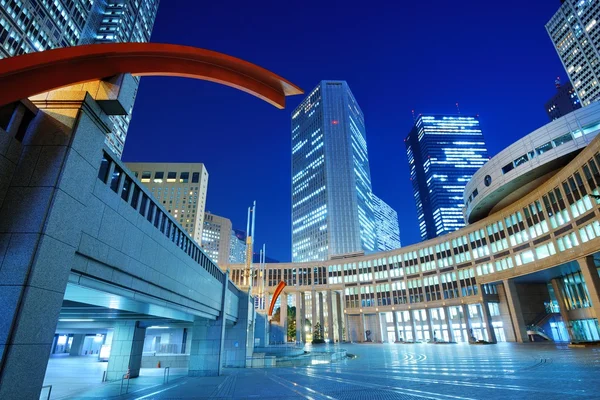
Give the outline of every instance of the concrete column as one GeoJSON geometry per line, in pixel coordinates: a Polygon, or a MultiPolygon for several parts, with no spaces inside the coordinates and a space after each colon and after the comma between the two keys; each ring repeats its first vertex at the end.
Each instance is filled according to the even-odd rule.
{"type": "MultiPolygon", "coordinates": [[[[192,333],[192,342],[188,367],[188,376],[220,376],[223,363],[222,358],[224,350],[226,315],[225,311],[227,303],[228,293],[229,272],[226,272],[222,290],[221,303],[221,308],[219,316],[216,320],[202,319],[194,321],[191,329],[192,333]]],[[[242,297],[240,297],[240,302],[242,302],[242,297]]]]}
{"type": "Polygon", "coordinates": [[[417,333],[416,326],[416,321],[414,315],[414,310],[409,310],[411,323],[412,332],[413,338],[413,342],[416,342],[417,340],[416,331],[417,333]]]}
{"type": "Polygon", "coordinates": [[[529,340],[527,333],[526,324],[523,317],[523,314],[515,283],[511,280],[504,280],[503,283],[507,300],[510,315],[515,335],[516,341],[520,343],[528,342],[529,340]]]}
{"type": "Polygon", "coordinates": [[[581,258],[577,260],[587,288],[588,293],[590,297],[591,307],[598,321],[600,321],[600,277],[594,262],[593,256],[588,256],[584,258],[581,258]]]}
{"type": "Polygon", "coordinates": [[[332,297],[334,292],[332,291],[328,291],[327,294],[327,310],[328,312],[327,325],[328,338],[331,344],[335,342],[334,327],[334,316],[333,301],[332,297]]]}
{"type": "Polygon", "coordinates": [[[288,294],[284,292],[283,291],[280,295],[280,319],[279,323],[283,330],[283,341],[284,343],[288,341],[287,334],[287,319],[288,315],[287,310],[287,303],[288,305],[287,298],[288,294]]]}
{"type": "Polygon", "coordinates": [[[365,333],[366,329],[365,328],[365,320],[364,313],[361,312],[360,315],[360,325],[359,329],[360,337],[360,343],[365,342],[366,338],[365,333]]]}
{"type": "Polygon", "coordinates": [[[255,314],[252,299],[247,292],[240,292],[239,296],[238,311],[238,320],[233,324],[225,324],[225,332],[223,350],[222,365],[228,367],[244,368],[247,360],[253,353],[254,343],[254,333],[255,314]]]}
{"type": "Polygon", "coordinates": [[[438,334],[438,332],[434,332],[433,325],[433,320],[432,316],[431,309],[427,308],[426,311],[428,329],[430,334],[430,339],[432,342],[435,338],[439,339],[438,334]]]}
{"type": "Polygon", "coordinates": [[[336,296],[336,303],[338,330],[338,341],[341,343],[344,339],[344,328],[343,324],[344,320],[343,316],[344,314],[342,310],[343,310],[343,306],[344,296],[338,292],[334,292],[336,296]]]}
{"type": "Polygon", "coordinates": [[[559,311],[564,324],[568,332],[570,342],[574,341],[574,336],[572,330],[571,322],[569,317],[565,299],[563,294],[562,287],[562,283],[560,278],[553,278],[551,282],[557,301],[559,305],[559,311]]]}
{"type": "Polygon", "coordinates": [[[481,304],[483,320],[485,324],[487,333],[488,341],[492,343],[497,343],[497,339],[496,338],[494,329],[492,324],[492,320],[489,309],[488,302],[485,301],[481,304]]]}
{"type": "Polygon", "coordinates": [[[315,326],[318,321],[317,310],[317,295],[315,290],[313,289],[311,292],[311,331],[314,336],[315,326]]]}
{"type": "Polygon", "coordinates": [[[347,334],[347,339],[349,343],[353,343],[352,340],[352,335],[350,331],[349,318],[347,314],[345,314],[344,317],[345,322],[345,326],[346,326],[348,331],[347,334]]]}
{"type": "MultiPolygon", "coordinates": [[[[402,326],[402,333],[400,333],[399,340],[400,341],[406,341],[406,336],[404,328],[404,324],[402,311],[395,311],[396,314],[398,319],[399,324],[403,325],[402,326]]],[[[398,330],[399,332],[399,327],[398,330]]]]}
{"type": "Polygon", "coordinates": [[[305,302],[306,297],[304,292],[301,292],[301,314],[302,322],[301,339],[303,343],[306,343],[306,332],[305,328],[306,316],[306,300],[305,302]]]}
{"type": "Polygon", "coordinates": [[[303,322],[302,315],[302,308],[301,310],[302,302],[301,300],[302,292],[296,292],[295,294],[296,312],[296,343],[298,343],[302,342],[302,333],[303,327],[302,320],[303,322]]]}
{"type": "Polygon", "coordinates": [[[139,327],[139,322],[135,321],[126,321],[115,324],[110,354],[107,367],[106,379],[110,381],[115,380],[119,380],[129,371],[130,378],[138,377],[140,369],[146,330],[146,328],[139,327]]]}
{"type": "Polygon", "coordinates": [[[321,328],[321,333],[324,339],[325,322],[324,319],[324,309],[323,294],[322,292],[318,292],[318,298],[319,302],[318,305],[319,321],[321,328]]]}
{"type": "Polygon", "coordinates": [[[467,333],[467,341],[470,343],[472,340],[473,335],[471,322],[469,308],[468,310],[468,305],[464,304],[461,305],[461,306],[466,327],[467,333]]]}
{"type": "Polygon", "coordinates": [[[450,342],[456,342],[454,333],[452,325],[452,321],[449,309],[449,307],[445,307],[443,308],[449,333],[449,338],[450,342]]]}
{"type": "Polygon", "coordinates": [[[392,311],[394,328],[395,336],[395,342],[399,342],[400,340],[399,330],[398,323],[397,311],[392,311]]]}
{"type": "Polygon", "coordinates": [[[81,355],[85,337],[85,334],[74,334],[73,339],[70,350],[70,356],[77,356],[81,355]]]}
{"type": "Polygon", "coordinates": [[[105,137],[108,132],[108,117],[101,112],[93,100],[83,92],[71,96],[66,89],[60,96],[60,101],[55,101],[52,93],[32,97],[31,101],[39,108],[21,142],[4,132],[0,145],[0,250],[0,262],[0,399],[38,398],[44,378],[67,282],[81,238],[81,231],[88,222],[86,205],[92,193],[105,137]]]}

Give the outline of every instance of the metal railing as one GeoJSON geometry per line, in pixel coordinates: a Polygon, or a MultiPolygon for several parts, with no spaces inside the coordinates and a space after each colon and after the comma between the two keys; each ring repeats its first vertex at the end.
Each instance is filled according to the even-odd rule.
{"type": "Polygon", "coordinates": [[[123,382],[126,378],[127,382],[125,393],[126,395],[128,392],[129,388],[130,374],[128,373],[126,374],[124,374],[121,380],[120,393],[118,394],[122,395],[123,393],[123,386],[124,382],[123,382]]]}
{"type": "Polygon", "coordinates": [[[52,389],[52,385],[45,385],[47,386],[42,386],[42,390],[46,388],[49,388],[47,398],[45,399],[49,400],[51,395],[52,389]]]}
{"type": "Polygon", "coordinates": [[[170,367],[165,367],[163,375],[163,384],[167,384],[169,381],[170,371],[170,367]]]}

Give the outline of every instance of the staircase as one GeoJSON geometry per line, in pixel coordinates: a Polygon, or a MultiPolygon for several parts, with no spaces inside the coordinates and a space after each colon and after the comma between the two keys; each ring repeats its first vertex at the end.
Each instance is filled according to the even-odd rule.
{"type": "Polygon", "coordinates": [[[553,341],[552,337],[545,333],[541,327],[543,326],[552,318],[559,315],[559,311],[557,307],[552,303],[545,303],[546,309],[543,313],[538,314],[531,323],[527,325],[527,334],[531,341],[553,341]]]}

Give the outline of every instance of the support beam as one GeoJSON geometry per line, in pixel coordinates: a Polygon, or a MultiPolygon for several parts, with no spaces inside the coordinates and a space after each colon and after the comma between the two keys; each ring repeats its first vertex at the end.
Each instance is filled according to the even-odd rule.
{"type": "Polygon", "coordinates": [[[564,324],[569,336],[569,341],[573,343],[574,337],[572,327],[567,308],[565,298],[563,294],[563,286],[561,278],[553,278],[551,282],[555,296],[559,305],[559,311],[564,324]]]}
{"type": "Polygon", "coordinates": [[[343,310],[343,304],[344,298],[338,291],[334,292],[336,296],[337,313],[338,335],[338,341],[341,343],[344,339],[344,328],[343,324],[344,320],[343,316],[344,314],[342,310],[343,310]]]}
{"type": "Polygon", "coordinates": [[[444,311],[446,322],[448,328],[449,336],[449,341],[452,342],[456,342],[454,332],[452,325],[452,320],[449,307],[444,307],[443,309],[444,311]]]}
{"type": "Polygon", "coordinates": [[[120,380],[123,376],[129,372],[129,377],[134,378],[139,376],[143,351],[143,347],[145,338],[146,328],[141,328],[138,321],[124,321],[116,324],[111,345],[111,351],[108,362],[106,377],[108,381],[120,380]]]}
{"type": "Polygon", "coordinates": [[[85,336],[85,334],[74,334],[73,338],[69,354],[71,355],[69,356],[80,356],[82,352],[85,336]]]}
{"type": "Polygon", "coordinates": [[[303,292],[295,292],[296,315],[296,336],[295,340],[297,344],[303,342],[302,338],[303,324],[303,317],[302,319],[303,312],[302,305],[302,301],[301,297],[303,296],[303,292]]]}
{"type": "Polygon", "coordinates": [[[600,277],[594,262],[593,256],[586,256],[588,257],[581,258],[577,260],[587,288],[590,298],[591,306],[597,320],[600,321],[600,277]]]}
{"type": "Polygon", "coordinates": [[[287,322],[288,314],[288,293],[282,292],[280,296],[280,319],[279,323],[283,330],[283,341],[284,343],[288,342],[287,332],[288,320],[287,322]]]}
{"type": "Polygon", "coordinates": [[[392,311],[394,328],[395,338],[395,342],[400,342],[400,338],[398,322],[398,318],[397,313],[396,311],[392,311]]]}
{"type": "Polygon", "coordinates": [[[467,332],[467,342],[470,343],[472,342],[474,337],[471,323],[471,319],[469,310],[468,305],[462,303],[461,308],[462,306],[463,317],[464,319],[467,332]]]}
{"type": "Polygon", "coordinates": [[[526,324],[524,320],[520,302],[515,283],[511,280],[504,280],[503,282],[509,310],[515,336],[517,342],[522,343],[529,341],[526,328],[526,324]]]}
{"type": "Polygon", "coordinates": [[[484,321],[488,340],[488,342],[497,343],[497,341],[495,333],[492,322],[492,318],[489,309],[488,302],[484,300],[481,304],[483,321],[484,321]]]}
{"type": "Polygon", "coordinates": [[[335,343],[334,332],[334,316],[333,301],[332,297],[334,292],[330,290],[327,293],[327,330],[327,335],[330,343],[335,343]]]}

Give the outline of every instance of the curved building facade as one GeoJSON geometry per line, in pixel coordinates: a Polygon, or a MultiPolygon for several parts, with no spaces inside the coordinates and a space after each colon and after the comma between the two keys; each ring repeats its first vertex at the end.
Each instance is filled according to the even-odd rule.
{"type": "MultiPolygon", "coordinates": [[[[546,142],[569,132],[573,139],[554,149],[561,166],[543,181],[502,208],[453,233],[396,250],[363,256],[319,262],[266,264],[262,269],[256,266],[253,293],[267,298],[267,305],[278,283],[283,280],[287,284],[280,305],[296,307],[296,327],[305,319],[311,322],[288,340],[307,341],[318,322],[329,341],[412,341],[417,340],[472,341],[476,340],[521,342],[530,340],[583,341],[600,339],[598,320],[600,316],[600,279],[596,265],[600,263],[600,227],[598,206],[600,202],[600,138],[595,138],[587,146],[579,145],[580,138],[589,138],[594,132],[584,132],[600,122],[599,108],[590,106],[545,126],[546,142]],[[563,145],[566,150],[572,141],[578,152],[566,163],[557,155],[563,145]],[[584,131],[579,138],[574,133],[575,126],[584,131]]],[[[517,152],[515,145],[508,148],[519,154],[540,147],[542,131],[537,130],[517,152]]],[[[240,285],[244,265],[228,265],[233,282],[240,285]]],[[[529,167],[520,164],[514,168],[514,176],[529,167]]],[[[543,165],[541,155],[528,162],[543,165]]],[[[293,323],[282,317],[280,324],[293,323]]]]}

